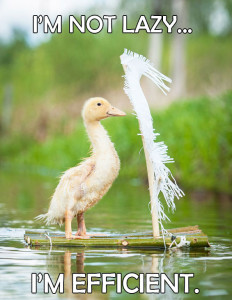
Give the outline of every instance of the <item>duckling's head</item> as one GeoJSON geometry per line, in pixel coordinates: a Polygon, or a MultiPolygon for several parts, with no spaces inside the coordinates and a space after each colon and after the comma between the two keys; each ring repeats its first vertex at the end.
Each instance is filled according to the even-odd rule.
{"type": "Polygon", "coordinates": [[[82,113],[82,115],[85,122],[90,122],[99,121],[106,118],[113,116],[124,116],[127,114],[122,111],[112,106],[106,99],[99,97],[94,97],[96,98],[91,98],[85,102],[82,113]]]}

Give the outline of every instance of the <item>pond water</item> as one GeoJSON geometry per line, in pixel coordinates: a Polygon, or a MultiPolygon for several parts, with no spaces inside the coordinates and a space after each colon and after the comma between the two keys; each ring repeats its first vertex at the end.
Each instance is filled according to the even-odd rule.
{"type": "MultiPolygon", "coordinates": [[[[0,178],[0,186],[1,192],[0,201],[1,213],[0,224],[0,299],[60,298],[97,299],[186,299],[209,297],[215,299],[232,299],[232,227],[231,216],[232,200],[227,197],[222,197],[199,193],[194,195],[188,195],[176,202],[177,208],[175,215],[169,213],[172,223],[166,224],[166,228],[173,228],[198,224],[203,231],[209,236],[211,247],[206,249],[166,251],[158,250],[137,250],[57,248],[31,248],[26,245],[23,238],[26,229],[45,229],[55,231],[64,231],[64,227],[46,226],[34,221],[34,217],[46,211],[52,193],[57,181],[52,178],[21,174],[1,173],[0,178]],[[129,272],[140,273],[165,273],[173,280],[173,273],[194,273],[195,277],[190,279],[190,294],[184,294],[182,283],[179,294],[174,294],[168,287],[165,295],[149,294],[138,294],[131,295],[124,292],[117,294],[115,287],[108,287],[108,294],[101,294],[99,287],[93,287],[93,294],[72,295],[72,288],[70,279],[71,273],[84,273],[122,273],[122,277],[129,272]],[[50,273],[54,281],[61,272],[65,274],[65,295],[42,294],[42,284],[38,284],[38,292],[35,296],[31,294],[31,273],[50,273]],[[195,287],[201,292],[195,296],[194,292],[195,287]]],[[[131,232],[139,232],[151,230],[151,219],[148,204],[149,195],[146,186],[135,180],[123,183],[117,181],[107,195],[103,198],[99,204],[86,213],[86,221],[87,229],[91,232],[118,233],[131,232]]],[[[136,287],[136,281],[130,281],[131,288],[136,287]]],[[[73,231],[77,226],[73,221],[73,231]]]]}

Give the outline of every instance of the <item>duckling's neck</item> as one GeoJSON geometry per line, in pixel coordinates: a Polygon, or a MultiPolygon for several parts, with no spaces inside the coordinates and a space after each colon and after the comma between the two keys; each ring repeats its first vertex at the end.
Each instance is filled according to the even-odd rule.
{"type": "Polygon", "coordinates": [[[99,153],[114,149],[113,143],[111,141],[106,131],[99,121],[93,121],[91,122],[85,122],[85,126],[92,145],[94,155],[95,154],[99,153]]]}

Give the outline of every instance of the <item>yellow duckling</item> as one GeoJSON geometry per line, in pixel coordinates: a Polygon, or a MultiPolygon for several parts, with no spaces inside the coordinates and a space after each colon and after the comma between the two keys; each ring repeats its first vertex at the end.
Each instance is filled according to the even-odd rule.
{"type": "Polygon", "coordinates": [[[116,151],[106,131],[101,124],[100,121],[111,116],[126,116],[124,112],[114,107],[106,100],[102,98],[96,97],[88,100],[85,104],[82,113],[86,129],[92,145],[92,155],[77,166],[69,169],[62,176],[52,198],[49,209],[47,214],[38,216],[37,219],[45,219],[47,224],[61,223],[65,222],[65,234],[66,238],[87,238],[84,216],[84,212],[96,204],[109,189],[116,178],[120,168],[120,161],[116,151]],[[78,230],[75,236],[72,235],[72,230],[71,225],[72,219],[77,216],[78,230]]]}

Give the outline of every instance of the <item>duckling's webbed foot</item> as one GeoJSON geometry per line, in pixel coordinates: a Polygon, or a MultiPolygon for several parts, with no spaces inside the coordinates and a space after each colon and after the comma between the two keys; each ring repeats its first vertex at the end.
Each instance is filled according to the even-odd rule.
{"type": "Polygon", "coordinates": [[[84,217],[84,213],[81,213],[77,215],[77,219],[78,227],[77,233],[75,235],[76,238],[89,238],[89,237],[86,233],[86,229],[84,217]]]}

